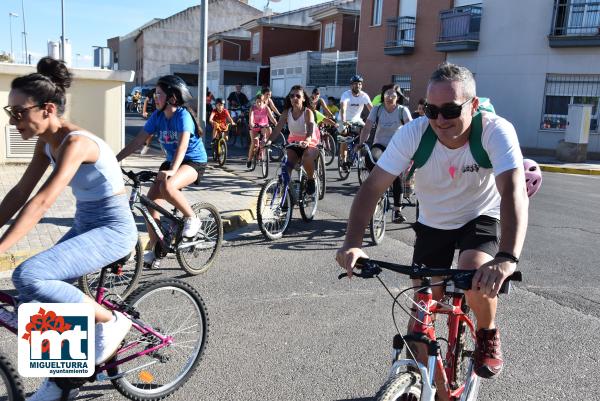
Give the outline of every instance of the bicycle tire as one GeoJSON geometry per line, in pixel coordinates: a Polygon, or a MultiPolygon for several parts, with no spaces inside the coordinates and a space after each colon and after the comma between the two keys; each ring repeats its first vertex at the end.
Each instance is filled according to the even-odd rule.
{"type": "Polygon", "coordinates": [[[251,159],[250,160],[250,166],[249,171],[252,172],[255,170],[258,163],[258,149],[255,149],[254,154],[253,154],[251,159]]]}
{"type": "MultiPolygon", "coordinates": [[[[453,362],[455,383],[456,388],[466,384],[470,377],[469,386],[461,396],[461,400],[466,401],[475,401],[478,395],[481,378],[472,371],[473,367],[473,359],[475,348],[475,343],[467,324],[461,320],[458,326],[458,330],[457,339],[454,351],[454,358],[453,362]]],[[[473,320],[473,314],[463,298],[462,311],[473,320]]]]}
{"type": "Polygon", "coordinates": [[[22,380],[12,363],[4,356],[0,354],[0,390],[6,390],[7,394],[7,401],[25,401],[26,394],[24,388],[22,380]]]}
{"type": "Polygon", "coordinates": [[[291,198],[290,191],[284,188],[278,177],[265,182],[260,191],[257,203],[257,222],[262,234],[269,240],[275,240],[280,239],[287,230],[291,221],[294,205],[291,198]],[[281,197],[286,192],[285,203],[282,208],[281,201],[281,197]]]}
{"type": "Polygon", "coordinates": [[[316,179],[316,190],[314,194],[310,195],[306,192],[307,178],[306,172],[302,171],[302,176],[300,188],[300,196],[299,207],[302,218],[304,222],[309,222],[313,220],[315,215],[317,211],[319,195],[318,191],[320,186],[318,180],[318,176],[316,179]]]}
{"type": "MultiPolygon", "coordinates": [[[[116,295],[124,300],[135,288],[142,274],[143,268],[143,245],[139,237],[134,250],[133,258],[130,258],[125,264],[121,266],[121,270],[120,274],[115,274],[110,271],[106,272],[104,285],[108,290],[105,296],[112,295],[116,295]]],[[[78,280],[78,286],[84,293],[95,300],[97,289],[97,285],[100,278],[101,270],[82,276],[78,280]]]]}
{"type": "Polygon", "coordinates": [[[420,374],[412,372],[403,372],[394,376],[386,381],[380,389],[375,397],[376,401],[395,401],[399,400],[406,401],[419,401],[421,397],[421,390],[422,386],[421,381],[420,374]]]}
{"type": "Polygon", "coordinates": [[[385,234],[386,225],[386,221],[387,199],[387,192],[381,197],[380,197],[376,205],[373,215],[370,220],[369,227],[370,238],[375,245],[379,245],[383,241],[385,234]]]}
{"type": "Polygon", "coordinates": [[[359,156],[357,160],[357,172],[359,185],[363,185],[362,184],[368,177],[370,172],[369,171],[366,166],[366,164],[364,160],[364,157],[360,156],[359,156]]]}
{"type": "Polygon", "coordinates": [[[269,169],[269,156],[270,152],[269,148],[262,146],[259,151],[261,152],[261,170],[262,178],[266,178],[268,177],[269,169]]]}
{"type": "Polygon", "coordinates": [[[337,152],[337,146],[333,136],[329,134],[325,134],[323,137],[323,148],[325,156],[325,165],[330,166],[335,159],[337,152]]]}
{"type": "Polygon", "coordinates": [[[217,149],[218,163],[220,167],[224,166],[227,160],[227,154],[228,152],[227,145],[226,141],[222,138],[218,140],[218,151],[217,149]]]}
{"type": "Polygon", "coordinates": [[[319,200],[324,199],[326,191],[326,171],[324,158],[323,154],[325,153],[322,149],[319,153],[317,160],[317,175],[319,179],[319,200]]]}
{"type": "MultiPolygon", "coordinates": [[[[162,334],[173,336],[173,344],[160,350],[132,360],[118,366],[108,374],[118,373],[120,368],[126,371],[139,365],[144,370],[133,377],[138,379],[136,383],[131,382],[132,375],[126,375],[120,378],[111,380],[118,392],[130,399],[136,401],[151,401],[163,399],[178,390],[186,383],[197,368],[202,358],[208,340],[209,320],[205,304],[199,293],[190,285],[180,280],[174,279],[168,279],[148,283],[134,291],[126,301],[128,305],[136,309],[140,314],[140,320],[147,323],[156,322],[168,326],[165,322],[172,322],[172,330],[151,323],[151,327],[162,334]],[[170,375],[174,370],[173,365],[178,359],[182,359],[183,369],[172,382],[159,386],[148,383],[149,379],[156,379],[158,371],[161,366],[167,365],[169,369],[164,369],[165,373],[170,375]],[[179,320],[190,316],[185,314],[185,303],[190,303],[201,322],[187,327],[187,323],[179,320]],[[195,340],[184,340],[195,326],[199,332],[199,340],[196,344],[188,345],[195,340]],[[182,356],[183,350],[193,348],[192,353],[188,356],[182,356]],[[165,296],[157,293],[166,290],[169,304],[165,305],[165,296]],[[161,358],[159,362],[146,367],[145,364],[161,358]],[[170,350],[175,350],[168,357],[162,358],[170,350]],[[180,344],[186,343],[185,347],[180,349],[176,348],[180,344]],[[160,296],[155,300],[151,298],[154,293],[160,296]],[[147,373],[144,378],[141,373],[147,373]]],[[[138,337],[141,344],[148,346],[152,345],[152,337],[139,332],[134,329],[126,336],[125,343],[136,342],[130,337],[138,337]]],[[[136,352],[135,346],[131,351],[136,352]]]]}
{"type": "Polygon", "coordinates": [[[198,244],[189,248],[179,248],[180,242],[176,251],[176,255],[179,265],[188,273],[192,275],[196,275],[204,273],[210,268],[219,252],[223,241],[223,227],[220,215],[216,207],[209,203],[204,202],[199,202],[191,206],[197,217],[201,219],[201,228],[192,241],[202,241],[198,244]],[[208,258],[197,267],[193,265],[188,257],[191,254],[196,259],[202,250],[208,250],[208,258]]]}
{"type": "Polygon", "coordinates": [[[350,173],[351,167],[347,165],[345,165],[342,159],[338,154],[338,173],[341,181],[345,180],[349,177],[350,173]]]}
{"type": "Polygon", "coordinates": [[[213,139],[212,144],[211,142],[212,151],[213,162],[218,162],[218,154],[217,141],[213,139]]]}

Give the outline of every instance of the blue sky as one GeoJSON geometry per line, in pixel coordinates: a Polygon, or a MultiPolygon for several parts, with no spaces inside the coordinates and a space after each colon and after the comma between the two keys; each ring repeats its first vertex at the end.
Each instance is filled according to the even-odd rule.
{"type": "MultiPolygon", "coordinates": [[[[71,40],[74,67],[88,67],[92,65],[93,45],[106,46],[106,39],[126,34],[153,18],[163,18],[200,3],[200,1],[182,0],[169,1],[161,0],[145,0],[138,2],[125,0],[64,0],[65,8],[65,36],[71,40]]],[[[12,44],[16,62],[22,62],[24,53],[23,42],[23,20],[22,3],[24,4],[28,51],[32,56],[34,64],[40,57],[47,55],[47,40],[59,41],[61,33],[61,0],[0,0],[0,53],[10,53],[10,19],[12,22],[12,44]],[[18,17],[9,17],[10,12],[17,13],[18,17]]],[[[325,2],[325,0],[282,0],[275,2],[271,0],[270,7],[274,12],[283,12],[306,6],[325,2]]],[[[268,0],[250,0],[249,4],[262,10],[268,0]]]]}

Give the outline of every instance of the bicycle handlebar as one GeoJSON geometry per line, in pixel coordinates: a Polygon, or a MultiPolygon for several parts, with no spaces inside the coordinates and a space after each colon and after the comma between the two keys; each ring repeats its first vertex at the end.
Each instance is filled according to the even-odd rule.
{"type": "Polygon", "coordinates": [[[137,173],[136,173],[132,171],[125,171],[122,167],[121,169],[122,173],[130,179],[136,184],[140,184],[141,182],[145,182],[152,181],[157,175],[157,173],[152,171],[141,171],[137,173]]]}
{"type": "MultiPolygon", "coordinates": [[[[470,291],[473,277],[477,270],[467,270],[426,268],[416,264],[412,266],[396,264],[388,262],[368,259],[364,258],[359,258],[356,263],[355,267],[361,270],[353,275],[366,279],[375,277],[379,275],[383,269],[385,269],[410,276],[412,278],[422,278],[438,276],[448,276],[444,281],[452,281],[457,288],[470,291]]],[[[498,293],[509,293],[510,287],[510,281],[522,282],[522,275],[520,271],[515,271],[512,275],[506,278],[498,293]]],[[[343,273],[338,276],[339,279],[346,277],[348,273],[343,273]]]]}

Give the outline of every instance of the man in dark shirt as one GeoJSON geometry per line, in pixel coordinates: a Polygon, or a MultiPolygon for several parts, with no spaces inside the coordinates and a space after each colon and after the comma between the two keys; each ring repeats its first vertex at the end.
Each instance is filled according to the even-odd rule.
{"type": "Polygon", "coordinates": [[[241,93],[242,88],[242,84],[240,83],[236,85],[236,90],[230,93],[227,99],[229,107],[229,109],[235,109],[246,105],[249,101],[246,95],[242,91],[241,93]]]}

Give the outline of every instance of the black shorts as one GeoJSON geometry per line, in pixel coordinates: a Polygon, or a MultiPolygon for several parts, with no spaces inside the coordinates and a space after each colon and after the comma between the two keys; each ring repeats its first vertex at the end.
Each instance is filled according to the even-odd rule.
{"type": "Polygon", "coordinates": [[[300,146],[291,146],[286,149],[291,150],[295,152],[299,159],[301,159],[306,148],[304,148],[300,146]]]}
{"type": "Polygon", "coordinates": [[[421,264],[433,268],[449,268],[452,264],[455,250],[459,248],[460,252],[473,249],[481,251],[493,256],[497,253],[499,245],[499,219],[483,215],[474,219],[458,229],[448,230],[438,229],[426,226],[418,222],[413,226],[416,234],[416,238],[413,256],[413,263],[421,264]]]}
{"type": "MultiPolygon", "coordinates": [[[[202,177],[205,172],[207,163],[196,162],[187,160],[185,160],[180,164],[187,165],[195,169],[198,175],[198,176],[194,184],[199,185],[202,177]]],[[[161,164],[158,171],[169,170],[172,162],[166,161],[161,164]]]]}

